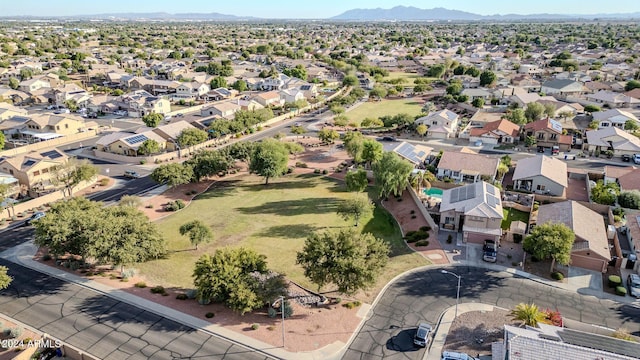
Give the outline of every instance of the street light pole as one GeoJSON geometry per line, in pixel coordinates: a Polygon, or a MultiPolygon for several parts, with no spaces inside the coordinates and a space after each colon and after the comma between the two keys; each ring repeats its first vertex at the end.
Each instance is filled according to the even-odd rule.
{"type": "Polygon", "coordinates": [[[285,302],[284,296],[280,296],[281,304],[282,324],[282,347],[285,348],[285,326],[284,322],[285,316],[284,311],[285,313],[285,305],[284,300],[285,302]]]}
{"type": "Polygon", "coordinates": [[[456,302],[455,309],[455,318],[457,318],[458,310],[459,297],[460,293],[461,281],[461,276],[453,272],[452,272],[445,270],[441,270],[441,273],[445,274],[449,274],[454,276],[458,279],[457,288],[456,302]]]}

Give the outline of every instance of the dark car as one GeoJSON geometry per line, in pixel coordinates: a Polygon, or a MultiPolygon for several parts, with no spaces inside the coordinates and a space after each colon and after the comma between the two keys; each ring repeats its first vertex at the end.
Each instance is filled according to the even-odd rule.
{"type": "Polygon", "coordinates": [[[391,136],[385,136],[381,137],[378,137],[377,140],[380,141],[388,141],[392,142],[396,141],[396,138],[395,138],[391,136]]]}
{"type": "Polygon", "coordinates": [[[426,347],[429,341],[429,339],[431,335],[432,330],[432,326],[426,323],[420,323],[416,331],[416,333],[413,341],[415,345],[422,347],[426,347]]]}
{"type": "Polygon", "coordinates": [[[544,147],[540,146],[537,147],[537,152],[540,153],[544,153],[545,150],[544,147]]]}
{"type": "Polygon", "coordinates": [[[621,158],[623,162],[630,162],[631,160],[631,156],[627,154],[623,154],[621,158]]]}
{"type": "Polygon", "coordinates": [[[488,239],[484,241],[483,252],[483,260],[489,262],[494,262],[494,264],[497,260],[497,243],[493,240],[488,240],[488,239]]]}
{"type": "Polygon", "coordinates": [[[43,212],[35,212],[31,217],[26,220],[25,225],[32,225],[33,223],[34,222],[45,216],[45,213],[43,212]]]}

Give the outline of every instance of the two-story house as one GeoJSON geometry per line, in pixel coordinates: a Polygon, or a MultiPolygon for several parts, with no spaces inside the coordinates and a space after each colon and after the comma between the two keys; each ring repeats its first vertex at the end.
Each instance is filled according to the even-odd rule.
{"type": "Polygon", "coordinates": [[[569,150],[572,144],[572,136],[568,135],[563,135],[563,127],[559,122],[548,118],[526,124],[524,130],[525,136],[533,136],[536,140],[537,146],[546,148],[555,146],[559,147],[560,151],[565,151],[569,150]]]}
{"type": "Polygon", "coordinates": [[[189,83],[181,83],[176,89],[176,93],[172,95],[174,99],[183,100],[195,100],[200,98],[206,95],[210,90],[209,84],[194,82],[189,83]]]}
{"type": "Polygon", "coordinates": [[[25,122],[25,128],[20,132],[24,135],[34,136],[38,134],[52,133],[61,136],[74,134],[84,130],[86,125],[84,119],[72,114],[60,114],[60,115],[44,113],[45,114],[36,114],[29,116],[29,120],[25,122]]]}
{"type": "Polygon", "coordinates": [[[58,150],[48,150],[39,152],[32,152],[11,157],[0,159],[0,171],[7,173],[16,178],[21,186],[27,189],[32,196],[37,196],[42,193],[52,191],[56,186],[52,181],[52,175],[57,167],[65,164],[68,158],[64,153],[58,150]]]}
{"type": "Polygon", "coordinates": [[[483,180],[494,182],[499,163],[499,159],[485,155],[465,152],[445,151],[438,164],[436,176],[440,179],[449,178],[456,182],[477,182],[483,180]]]}
{"type": "Polygon", "coordinates": [[[427,136],[434,138],[447,139],[445,138],[455,137],[459,120],[459,115],[449,110],[441,110],[443,111],[433,112],[426,116],[416,119],[416,125],[423,124],[428,126],[427,136]]]}
{"type": "Polygon", "coordinates": [[[502,235],[501,223],[504,218],[500,190],[487,182],[481,181],[475,183],[443,191],[440,207],[440,221],[439,225],[441,229],[455,231],[462,231],[464,242],[481,243],[487,238],[498,242],[502,235]]]}

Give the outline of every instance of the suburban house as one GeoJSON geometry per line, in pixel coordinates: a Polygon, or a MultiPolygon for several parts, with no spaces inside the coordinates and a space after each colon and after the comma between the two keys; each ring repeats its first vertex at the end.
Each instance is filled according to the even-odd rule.
{"type": "Polygon", "coordinates": [[[57,150],[47,150],[40,152],[32,152],[11,157],[5,158],[0,158],[0,170],[18,179],[19,184],[25,188],[33,195],[37,196],[42,193],[51,191],[55,186],[51,180],[52,175],[56,167],[65,164],[68,158],[64,153],[57,150]]]}
{"type": "Polygon", "coordinates": [[[150,130],[138,134],[134,133],[117,132],[106,135],[100,138],[96,143],[96,150],[106,152],[128,156],[138,156],[137,149],[147,140],[155,140],[159,144],[161,149],[165,149],[167,145],[165,140],[161,136],[150,130]]]}
{"type": "Polygon", "coordinates": [[[427,158],[433,149],[422,145],[416,145],[410,144],[406,142],[402,142],[392,150],[394,152],[415,165],[424,165],[427,158]]]}
{"type": "Polygon", "coordinates": [[[640,122],[636,116],[629,112],[618,109],[612,109],[606,111],[594,112],[592,115],[594,121],[598,121],[598,129],[609,127],[616,127],[624,130],[625,124],[628,121],[636,122],[634,123],[640,128],[640,122]]]}
{"type": "Polygon", "coordinates": [[[84,89],[77,86],[73,84],[71,84],[62,88],[56,89],[52,92],[55,94],[55,103],[60,106],[64,106],[67,101],[75,102],[77,106],[82,108],[86,107],[93,95],[88,92],[84,89]]]}
{"type": "Polygon", "coordinates": [[[519,136],[520,126],[513,123],[506,119],[502,119],[497,121],[487,123],[481,128],[472,128],[469,132],[469,142],[481,141],[488,144],[513,143],[519,136]]]}
{"type": "Polygon", "coordinates": [[[493,96],[493,93],[484,89],[474,88],[465,88],[460,94],[468,96],[469,100],[472,101],[476,99],[482,99],[487,103],[490,101],[493,96]]]}
{"type": "Polygon", "coordinates": [[[581,82],[579,82],[567,79],[554,79],[546,81],[541,84],[541,92],[548,95],[553,95],[561,97],[572,96],[580,95],[586,91],[586,90],[581,82]]]}
{"type": "Polygon", "coordinates": [[[265,107],[274,106],[279,106],[284,104],[284,101],[282,100],[278,91],[267,91],[269,92],[264,92],[257,95],[252,99],[260,104],[265,107]]]}
{"type": "Polygon", "coordinates": [[[626,167],[610,166],[608,165],[604,167],[604,179],[605,183],[613,182],[617,183],[620,187],[620,191],[640,190],[640,169],[634,166],[626,167]]]}
{"type": "Polygon", "coordinates": [[[603,335],[555,326],[542,323],[538,323],[538,327],[518,327],[504,324],[504,340],[492,347],[493,358],[505,359],[508,353],[510,359],[530,360],[587,359],[628,360],[636,359],[640,351],[640,344],[615,338],[608,335],[603,335]]]}
{"type": "Polygon", "coordinates": [[[28,112],[26,109],[20,108],[8,103],[4,102],[0,102],[0,121],[3,121],[8,119],[14,116],[27,116],[28,112]]]}
{"type": "Polygon", "coordinates": [[[627,132],[616,127],[607,127],[597,130],[587,131],[586,136],[587,140],[582,149],[592,153],[598,152],[601,153],[608,150],[612,150],[614,152],[614,156],[627,154],[628,155],[632,155],[636,153],[640,153],[640,139],[637,137],[627,132]]]}
{"type": "Polygon", "coordinates": [[[602,90],[594,94],[590,94],[586,95],[586,99],[595,103],[612,108],[630,108],[640,106],[640,100],[631,97],[624,94],[605,90],[602,90]]]}
{"type": "Polygon", "coordinates": [[[601,272],[606,272],[608,264],[611,259],[611,255],[605,222],[603,216],[598,213],[575,201],[565,201],[562,202],[540,205],[538,212],[537,223],[538,225],[546,223],[563,223],[575,233],[575,240],[571,252],[571,266],[579,267],[601,272]]]}
{"type": "Polygon", "coordinates": [[[207,94],[210,90],[209,84],[194,82],[190,83],[182,83],[176,88],[176,92],[172,95],[174,99],[191,100],[195,100],[207,94]]]}
{"type": "Polygon", "coordinates": [[[490,181],[494,181],[499,163],[499,159],[489,156],[465,152],[445,151],[438,164],[437,171],[438,179],[449,178],[457,182],[477,182],[483,180],[490,181]]]}
{"type": "Polygon", "coordinates": [[[531,157],[518,160],[513,176],[513,184],[514,190],[519,190],[555,196],[564,197],[568,186],[567,169],[566,163],[555,158],[542,155],[531,157]]]}
{"type": "MultiPolygon", "coordinates": [[[[182,120],[153,128],[145,128],[152,131],[156,134],[160,136],[166,142],[166,146],[167,150],[172,151],[179,149],[177,142],[178,138],[183,131],[187,129],[195,129],[195,127],[191,124],[186,121],[182,120]]],[[[146,131],[142,131],[139,133],[146,133],[146,131]]]]}
{"type": "Polygon", "coordinates": [[[280,96],[284,101],[286,103],[294,103],[297,101],[306,99],[305,98],[304,94],[301,90],[295,89],[288,89],[286,90],[281,90],[280,92],[280,96]]]}
{"type": "Polygon", "coordinates": [[[130,117],[142,117],[145,115],[154,113],[165,114],[169,113],[171,110],[170,101],[164,98],[155,96],[144,90],[138,90],[122,96],[113,104],[120,110],[127,110],[130,117]]]}
{"type": "Polygon", "coordinates": [[[201,110],[201,116],[217,116],[225,118],[230,119],[234,118],[234,114],[238,111],[242,109],[240,105],[235,101],[229,100],[227,101],[223,101],[201,110]]]}
{"type": "Polygon", "coordinates": [[[26,125],[25,130],[20,131],[22,134],[33,135],[45,133],[54,133],[60,135],[60,136],[74,134],[85,130],[85,123],[84,119],[74,115],[68,114],[62,114],[58,115],[44,113],[46,114],[31,115],[25,125],[26,125]]]}
{"type": "Polygon", "coordinates": [[[32,93],[40,89],[47,89],[51,88],[51,84],[47,81],[41,78],[32,78],[34,79],[25,80],[19,83],[18,89],[28,93],[32,93]]]}
{"type": "Polygon", "coordinates": [[[302,85],[298,88],[303,92],[304,97],[307,99],[311,99],[315,98],[318,94],[318,90],[317,85],[313,84],[304,84],[306,85],[302,85]]]}
{"type": "Polygon", "coordinates": [[[569,150],[572,144],[572,136],[568,135],[563,135],[563,127],[559,122],[548,118],[526,124],[524,128],[524,132],[526,136],[531,136],[535,137],[537,146],[548,147],[558,146],[561,151],[565,151],[569,150]]]}
{"type": "Polygon", "coordinates": [[[462,232],[464,242],[482,243],[486,239],[499,241],[502,235],[501,223],[503,219],[503,213],[500,190],[494,186],[483,181],[443,191],[440,207],[440,229],[462,232]]]}
{"type": "Polygon", "coordinates": [[[433,112],[426,116],[416,119],[416,125],[423,124],[428,126],[427,136],[430,137],[444,139],[452,137],[455,137],[459,119],[459,115],[449,110],[441,110],[443,111],[433,112]]]}

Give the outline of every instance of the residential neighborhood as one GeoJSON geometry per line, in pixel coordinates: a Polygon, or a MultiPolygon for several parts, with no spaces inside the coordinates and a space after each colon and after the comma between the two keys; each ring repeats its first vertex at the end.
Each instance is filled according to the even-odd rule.
{"type": "Polygon", "coordinates": [[[218,13],[218,9],[160,1],[153,9],[119,10],[116,4],[89,4],[85,9],[58,9],[60,15],[12,6],[0,21],[0,359],[120,359],[131,358],[356,359],[405,357],[411,359],[640,359],[640,36],[637,5],[618,11],[584,6],[595,16],[513,3],[519,11],[484,4],[494,15],[482,15],[471,7],[423,9],[403,4],[387,9],[348,9],[353,4],[299,5],[325,15],[292,17],[296,10],[277,3],[257,15],[264,4],[220,4],[237,15],[218,13]]]}

